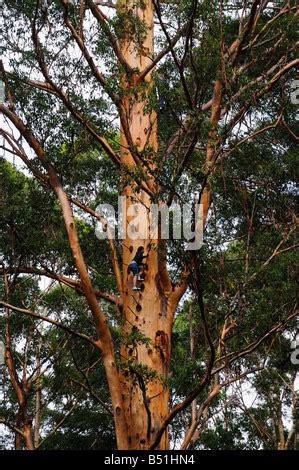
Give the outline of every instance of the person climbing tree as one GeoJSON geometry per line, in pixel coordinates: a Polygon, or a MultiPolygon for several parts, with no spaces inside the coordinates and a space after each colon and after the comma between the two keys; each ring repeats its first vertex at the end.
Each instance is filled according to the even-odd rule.
{"type": "Polygon", "coordinates": [[[148,254],[144,256],[144,248],[143,246],[139,246],[135,255],[133,259],[130,263],[128,267],[128,273],[132,272],[133,274],[133,291],[137,291],[141,290],[139,286],[137,286],[137,281],[141,281],[144,280],[144,275],[143,262],[142,264],[143,259],[148,257],[148,254]]]}

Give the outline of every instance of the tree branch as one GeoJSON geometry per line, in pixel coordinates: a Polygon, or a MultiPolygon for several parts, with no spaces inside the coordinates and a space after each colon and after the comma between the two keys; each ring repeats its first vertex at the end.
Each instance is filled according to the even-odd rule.
{"type": "MultiPolygon", "coordinates": [[[[205,167],[207,176],[211,172],[212,172],[214,168],[216,149],[216,143],[217,137],[216,130],[220,117],[221,111],[222,89],[222,85],[220,81],[216,79],[214,86],[214,92],[211,115],[210,119],[211,129],[209,132],[208,138],[205,167]]],[[[211,202],[211,189],[207,177],[203,183],[198,203],[202,205],[202,225],[199,230],[204,230],[211,202]]],[[[187,266],[185,269],[179,285],[174,290],[172,296],[174,297],[179,296],[179,299],[187,289],[190,269],[187,266]]]]}
{"type": "Polygon", "coordinates": [[[235,66],[242,52],[242,47],[247,37],[252,31],[256,23],[255,20],[258,4],[259,6],[260,0],[254,0],[251,7],[251,11],[249,17],[249,18],[241,34],[241,37],[236,41],[236,45],[233,57],[231,62],[233,67],[235,66]]]}
{"type": "Polygon", "coordinates": [[[184,33],[187,28],[186,24],[184,27],[179,30],[173,38],[168,41],[169,43],[167,47],[166,47],[161,51],[153,58],[151,63],[146,67],[142,70],[138,77],[139,81],[142,81],[152,70],[160,61],[161,59],[171,51],[172,51],[174,47],[180,39],[184,33]]]}
{"type": "Polygon", "coordinates": [[[32,27],[32,37],[35,48],[36,55],[41,71],[47,82],[55,92],[67,108],[75,118],[79,122],[83,125],[92,136],[98,141],[109,156],[119,167],[120,161],[112,148],[105,138],[99,135],[91,124],[85,116],[78,112],[69,99],[66,93],[56,85],[52,79],[51,79],[46,65],[42,47],[39,41],[38,36],[35,25],[35,20],[33,20],[32,27]]]}
{"type": "Polygon", "coordinates": [[[101,26],[112,47],[115,54],[120,64],[123,66],[127,73],[131,75],[133,72],[133,70],[125,59],[118,44],[117,38],[113,34],[107,24],[106,18],[101,10],[94,1],[90,0],[86,0],[87,4],[95,18],[97,19],[101,26]]]}
{"type": "Polygon", "coordinates": [[[48,317],[43,316],[29,310],[15,306],[1,300],[0,301],[0,305],[7,308],[11,309],[15,311],[37,319],[45,321],[58,327],[62,329],[70,334],[86,341],[93,345],[95,348],[99,349],[99,343],[91,338],[84,334],[79,333],[73,330],[67,326],[59,322],[48,317]]]}
{"type": "Polygon", "coordinates": [[[20,429],[12,423],[11,423],[4,418],[1,418],[0,416],[0,424],[3,424],[15,432],[18,433],[21,437],[25,438],[25,433],[20,429]]]}
{"type": "Polygon", "coordinates": [[[39,444],[36,448],[37,449],[39,449],[47,439],[53,435],[64,423],[67,419],[73,412],[76,406],[77,406],[78,400],[72,405],[72,406],[68,412],[64,416],[57,424],[54,428],[39,444]]]}
{"type": "Polygon", "coordinates": [[[172,41],[163,22],[160,8],[159,1],[153,0],[153,4],[160,23],[160,25],[163,31],[169,45],[170,51],[173,57],[173,59],[178,69],[181,80],[181,81],[187,102],[190,109],[193,109],[194,107],[193,101],[191,97],[187,83],[185,79],[184,72],[184,67],[182,63],[180,63],[174,50],[173,47],[172,41]]]}
{"type": "Polygon", "coordinates": [[[192,440],[193,444],[199,440],[200,434],[198,434],[194,439],[194,436],[197,430],[197,427],[205,410],[206,410],[217,395],[219,394],[223,387],[240,380],[248,375],[264,369],[264,367],[258,367],[246,371],[238,376],[233,377],[227,380],[220,384],[217,384],[214,388],[210,393],[208,397],[201,406],[197,418],[192,422],[190,427],[185,437],[182,445],[180,450],[186,450],[191,440],[192,440]]]}
{"type": "MultiPolygon", "coordinates": [[[[28,450],[34,450],[34,445],[31,433],[32,429],[32,425],[28,410],[27,394],[28,392],[26,386],[25,363],[23,368],[24,374],[22,379],[20,381],[17,373],[15,361],[11,349],[10,315],[9,304],[4,303],[4,307],[6,312],[5,335],[5,340],[6,344],[5,349],[5,363],[8,369],[12,386],[16,395],[19,409],[18,412],[18,430],[22,425],[23,427],[24,442],[28,450]]],[[[8,297],[10,291],[7,274],[5,271],[4,276],[4,284],[5,296],[8,297]]],[[[16,442],[20,443],[21,441],[19,432],[16,436],[16,442]]]]}
{"type": "Polygon", "coordinates": [[[84,43],[84,41],[76,31],[69,17],[68,12],[68,0],[61,0],[64,10],[64,20],[66,25],[69,29],[72,35],[80,49],[89,66],[91,71],[93,75],[98,81],[101,85],[105,91],[110,97],[115,104],[117,104],[120,98],[107,87],[107,83],[105,78],[100,72],[88,50],[84,43]]]}
{"type": "MultiPolygon", "coordinates": [[[[118,289],[121,296],[122,296],[122,291],[123,287],[121,270],[119,265],[117,252],[109,226],[108,221],[104,217],[100,215],[92,209],[87,206],[77,199],[75,198],[69,198],[71,202],[75,204],[75,205],[91,215],[102,223],[107,233],[108,237],[108,241],[110,249],[112,256],[112,264],[115,276],[118,289]]],[[[117,304],[119,302],[113,302],[117,304]]]]}
{"type": "MultiPolygon", "coordinates": [[[[108,240],[112,255],[112,263],[116,278],[118,288],[121,293],[122,289],[122,278],[117,256],[116,250],[107,220],[103,217],[77,199],[68,196],[70,201],[71,202],[100,221],[106,228],[108,233],[108,240]]],[[[28,158],[20,143],[10,134],[7,131],[0,129],[0,135],[2,134],[16,153],[40,181],[50,187],[49,177],[44,174],[37,169],[28,158]]],[[[96,291],[96,295],[116,305],[121,309],[122,307],[122,303],[119,299],[112,295],[104,293],[97,289],[96,291]]],[[[73,280],[65,278],[56,275],[51,277],[69,285],[71,281],[73,286],[73,280]]],[[[82,289],[80,283],[75,285],[79,287],[78,291],[82,292],[82,289]]]]}
{"type": "Polygon", "coordinates": [[[94,391],[91,387],[88,381],[88,385],[82,383],[75,379],[71,379],[71,383],[72,382],[81,387],[90,393],[95,400],[108,412],[111,416],[114,416],[112,411],[105,403],[94,391]]]}
{"type": "Polygon", "coordinates": [[[53,166],[49,161],[42,147],[39,142],[28,128],[24,124],[22,120],[13,112],[0,103],[0,110],[8,117],[35,152],[44,168],[48,173],[50,184],[55,192],[60,205],[68,237],[69,245],[82,283],[82,287],[88,304],[93,316],[94,322],[98,337],[98,347],[101,351],[106,374],[113,405],[117,438],[119,449],[125,449],[128,445],[128,434],[120,385],[120,381],[115,362],[114,351],[110,330],[108,326],[106,318],[99,304],[87,269],[79,240],[74,218],[68,197],[64,190],[53,166]]]}
{"type": "MultiPolygon", "coordinates": [[[[20,266],[16,268],[9,268],[5,270],[8,274],[13,274],[16,270],[18,273],[31,274],[35,274],[39,276],[44,276],[62,283],[65,285],[74,289],[80,293],[84,293],[82,286],[80,281],[55,273],[49,269],[41,269],[33,267],[20,266]]],[[[121,309],[121,304],[120,300],[111,294],[106,293],[99,290],[100,289],[95,289],[95,293],[98,297],[108,301],[112,304],[119,306],[121,309]]],[[[4,269],[0,268],[0,275],[4,273],[4,269]]]]}
{"type": "Polygon", "coordinates": [[[272,24],[279,19],[279,17],[283,15],[292,12],[293,10],[295,15],[297,10],[298,10],[298,6],[292,6],[294,7],[285,8],[279,11],[277,15],[276,15],[272,18],[267,20],[265,24],[258,33],[248,45],[244,49],[243,47],[243,52],[249,50],[256,44],[259,39],[272,24]]]}
{"type": "Polygon", "coordinates": [[[215,361],[217,363],[221,361],[225,364],[212,371],[212,376],[218,373],[232,363],[238,359],[247,355],[255,351],[259,346],[262,343],[272,335],[279,331],[287,325],[298,313],[297,308],[297,304],[296,304],[292,313],[284,320],[275,325],[265,333],[262,337],[246,346],[243,350],[237,353],[230,353],[220,358],[215,361]]]}
{"type": "MultiPolygon", "coordinates": [[[[212,370],[210,375],[212,376],[218,373],[236,360],[249,354],[258,348],[258,346],[262,343],[278,330],[285,326],[297,315],[297,311],[295,306],[293,313],[284,320],[279,323],[273,327],[265,334],[260,338],[256,341],[252,343],[241,351],[236,354],[232,353],[220,359],[226,363],[222,366],[212,370]]],[[[207,377],[207,373],[196,388],[187,396],[185,400],[178,404],[173,408],[164,422],[161,427],[158,433],[155,441],[150,448],[152,450],[156,448],[160,441],[163,434],[168,426],[172,420],[180,411],[184,410],[203,389],[208,382],[207,377]]]]}

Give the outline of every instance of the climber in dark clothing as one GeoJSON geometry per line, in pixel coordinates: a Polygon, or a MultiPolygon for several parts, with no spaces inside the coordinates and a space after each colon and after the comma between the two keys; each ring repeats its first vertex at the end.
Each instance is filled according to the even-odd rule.
{"type": "Polygon", "coordinates": [[[139,246],[135,255],[133,259],[130,263],[128,267],[128,272],[132,272],[133,274],[133,290],[136,291],[142,290],[137,285],[137,280],[141,281],[144,280],[143,263],[142,264],[143,259],[148,257],[148,255],[144,255],[144,248],[143,246],[139,246]]]}

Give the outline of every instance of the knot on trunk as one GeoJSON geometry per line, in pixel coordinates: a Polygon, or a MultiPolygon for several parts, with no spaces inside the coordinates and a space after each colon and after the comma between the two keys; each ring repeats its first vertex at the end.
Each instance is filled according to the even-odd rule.
{"type": "Polygon", "coordinates": [[[155,341],[155,346],[154,346],[159,353],[166,364],[169,364],[170,359],[169,344],[169,339],[167,333],[166,334],[163,330],[159,330],[156,332],[155,341]]]}

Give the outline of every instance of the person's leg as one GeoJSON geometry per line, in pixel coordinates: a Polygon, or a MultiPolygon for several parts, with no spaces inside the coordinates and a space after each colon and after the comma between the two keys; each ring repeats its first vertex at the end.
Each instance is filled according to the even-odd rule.
{"type": "Polygon", "coordinates": [[[138,276],[139,270],[137,264],[133,264],[131,267],[131,269],[133,273],[133,290],[140,290],[140,289],[137,285],[138,276]]]}
{"type": "Polygon", "coordinates": [[[142,280],[140,281],[144,280],[144,269],[143,265],[138,267],[140,268],[139,269],[138,280],[142,280]]]}

